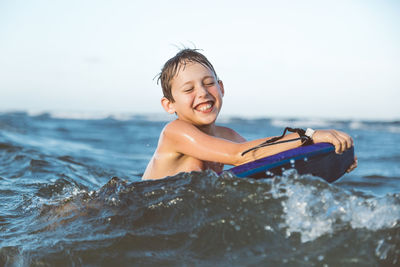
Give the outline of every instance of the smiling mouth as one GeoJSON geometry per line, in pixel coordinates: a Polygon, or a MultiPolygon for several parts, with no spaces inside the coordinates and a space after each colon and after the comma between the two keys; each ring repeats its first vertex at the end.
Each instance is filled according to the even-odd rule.
{"type": "Polygon", "coordinates": [[[211,111],[214,105],[214,102],[212,101],[206,101],[208,102],[201,103],[196,106],[195,105],[195,110],[198,111],[206,113],[207,112],[211,111]]]}

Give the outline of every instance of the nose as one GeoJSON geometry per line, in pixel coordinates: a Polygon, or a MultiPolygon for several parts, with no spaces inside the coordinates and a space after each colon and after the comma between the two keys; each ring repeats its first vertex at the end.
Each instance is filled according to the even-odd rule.
{"type": "Polygon", "coordinates": [[[204,97],[208,95],[209,95],[209,93],[207,89],[204,85],[200,85],[198,91],[197,89],[197,93],[198,97],[204,97]]]}

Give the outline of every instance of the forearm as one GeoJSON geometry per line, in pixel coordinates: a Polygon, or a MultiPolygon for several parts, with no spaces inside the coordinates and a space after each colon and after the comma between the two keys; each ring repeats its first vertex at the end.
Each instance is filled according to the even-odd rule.
{"type": "MultiPolygon", "coordinates": [[[[272,143],[273,145],[262,147],[252,150],[244,155],[241,153],[235,157],[236,160],[234,165],[239,165],[265,157],[272,155],[294,148],[298,147],[302,145],[302,141],[300,139],[292,142],[283,142],[287,140],[300,138],[298,133],[292,133],[285,136],[279,139],[279,143],[272,143]]],[[[315,143],[326,142],[333,144],[335,147],[336,153],[341,153],[345,150],[353,146],[353,142],[352,138],[348,135],[342,132],[334,130],[316,130],[313,134],[312,139],[315,143]]],[[[248,142],[242,144],[245,149],[241,151],[243,152],[250,148],[254,147],[271,138],[267,138],[265,139],[261,139],[248,142]]]]}
{"type": "MultiPolygon", "coordinates": [[[[302,144],[301,139],[297,140],[288,142],[284,142],[276,144],[269,146],[261,147],[251,151],[243,155],[242,153],[247,150],[256,146],[274,137],[259,139],[239,144],[238,151],[235,155],[235,162],[232,164],[236,166],[240,165],[262,158],[276,154],[287,150],[301,146],[302,144]]],[[[285,141],[299,138],[299,135],[296,133],[292,133],[286,135],[278,141],[285,141]]]]}

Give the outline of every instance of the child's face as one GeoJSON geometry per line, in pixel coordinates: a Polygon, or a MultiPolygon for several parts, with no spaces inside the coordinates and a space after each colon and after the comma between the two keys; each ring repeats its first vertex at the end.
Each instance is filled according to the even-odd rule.
{"type": "Polygon", "coordinates": [[[176,76],[172,79],[171,86],[171,90],[175,103],[164,98],[163,97],[162,103],[167,112],[172,113],[177,113],[179,119],[187,121],[194,125],[201,126],[208,125],[214,123],[222,106],[222,99],[224,92],[224,90],[222,82],[217,80],[214,73],[208,68],[199,63],[188,62],[185,66],[182,66],[176,76]]]}

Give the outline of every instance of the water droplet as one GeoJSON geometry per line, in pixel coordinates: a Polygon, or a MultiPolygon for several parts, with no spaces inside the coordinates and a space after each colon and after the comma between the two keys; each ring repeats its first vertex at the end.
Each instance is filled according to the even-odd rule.
{"type": "Polygon", "coordinates": [[[268,225],[265,225],[264,228],[266,231],[273,231],[272,227],[268,225]]]}
{"type": "Polygon", "coordinates": [[[291,167],[294,167],[295,163],[295,160],[293,159],[290,160],[291,167]]]}

